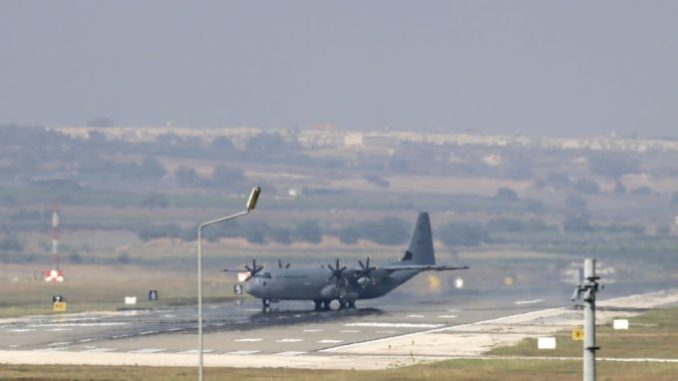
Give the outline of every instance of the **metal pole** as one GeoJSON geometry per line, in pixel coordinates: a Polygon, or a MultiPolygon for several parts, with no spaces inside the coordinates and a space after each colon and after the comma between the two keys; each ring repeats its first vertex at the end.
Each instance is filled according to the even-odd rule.
{"type": "Polygon", "coordinates": [[[595,274],[595,259],[586,258],[584,264],[584,317],[585,323],[583,357],[583,381],[596,381],[596,366],[595,364],[596,350],[599,349],[596,345],[595,307],[595,298],[598,287],[598,278],[595,274]]]}
{"type": "Polygon", "coordinates": [[[202,243],[203,229],[207,226],[229,220],[248,214],[251,209],[228,216],[205,222],[200,225],[198,229],[198,334],[199,370],[199,381],[204,381],[204,368],[203,351],[204,347],[203,342],[203,314],[202,291],[202,267],[203,262],[202,257],[202,243]]]}
{"type": "Polygon", "coordinates": [[[199,381],[204,381],[203,358],[203,322],[202,293],[202,232],[205,225],[201,224],[198,230],[198,325],[199,347],[199,381]]]}

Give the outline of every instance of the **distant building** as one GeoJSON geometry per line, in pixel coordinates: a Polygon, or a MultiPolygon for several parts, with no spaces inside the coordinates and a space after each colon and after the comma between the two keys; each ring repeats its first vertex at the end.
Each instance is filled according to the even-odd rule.
{"type": "Polygon", "coordinates": [[[349,147],[354,146],[362,146],[364,142],[364,137],[363,133],[357,132],[355,133],[351,133],[347,134],[344,138],[344,145],[349,147]]]}

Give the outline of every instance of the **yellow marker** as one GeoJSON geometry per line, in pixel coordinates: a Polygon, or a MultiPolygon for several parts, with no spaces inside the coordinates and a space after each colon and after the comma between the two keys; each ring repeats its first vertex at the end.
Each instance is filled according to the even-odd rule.
{"type": "Polygon", "coordinates": [[[53,312],[64,312],[68,309],[67,308],[66,302],[54,302],[53,305],[53,312]]]}
{"type": "Polygon", "coordinates": [[[580,341],[584,340],[584,331],[582,327],[576,327],[572,329],[572,340],[575,340],[580,341]]]}

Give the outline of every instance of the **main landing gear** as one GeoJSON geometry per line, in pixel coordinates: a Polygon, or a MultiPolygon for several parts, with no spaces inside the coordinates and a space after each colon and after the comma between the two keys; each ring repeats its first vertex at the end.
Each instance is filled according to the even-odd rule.
{"type": "Polygon", "coordinates": [[[332,302],[335,300],[338,302],[338,310],[347,309],[354,309],[356,308],[355,304],[355,300],[343,300],[337,299],[331,300],[325,300],[315,299],[314,302],[314,311],[332,311],[332,302]]]}
{"type": "Polygon", "coordinates": [[[270,299],[262,299],[262,310],[265,314],[266,313],[271,311],[271,303],[270,299]]]}

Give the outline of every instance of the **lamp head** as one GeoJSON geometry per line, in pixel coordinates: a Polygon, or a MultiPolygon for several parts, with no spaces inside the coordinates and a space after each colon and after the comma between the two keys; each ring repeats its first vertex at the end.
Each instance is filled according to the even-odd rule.
{"type": "Polygon", "coordinates": [[[248,199],[246,207],[248,212],[255,209],[259,196],[261,192],[261,188],[259,186],[255,186],[252,190],[248,199]]]}

